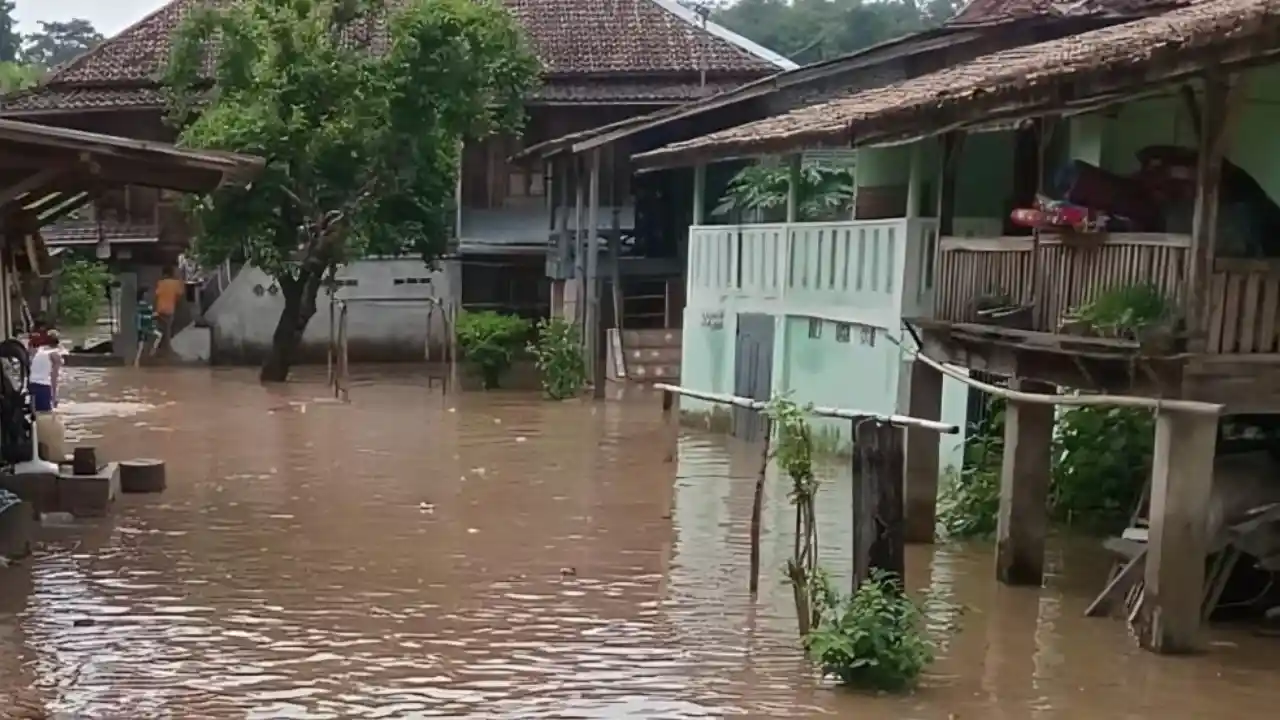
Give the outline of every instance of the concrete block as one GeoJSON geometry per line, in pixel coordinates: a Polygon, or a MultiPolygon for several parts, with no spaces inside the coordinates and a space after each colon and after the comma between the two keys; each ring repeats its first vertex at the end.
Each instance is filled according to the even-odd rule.
{"type": "Polygon", "coordinates": [[[78,518],[106,516],[110,506],[119,493],[120,481],[120,471],[118,463],[106,463],[95,475],[60,474],[57,478],[58,494],[60,509],[73,515],[78,518]]]}
{"type": "Polygon", "coordinates": [[[24,558],[31,554],[32,539],[36,528],[36,514],[33,503],[21,502],[0,512],[0,559],[13,560],[24,558]]]}

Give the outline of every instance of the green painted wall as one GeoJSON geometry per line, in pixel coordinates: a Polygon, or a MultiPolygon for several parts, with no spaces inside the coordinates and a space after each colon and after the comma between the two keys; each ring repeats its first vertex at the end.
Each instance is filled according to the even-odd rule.
{"type": "MultiPolygon", "coordinates": [[[[681,384],[686,387],[707,392],[731,394],[734,388],[734,339],[736,335],[736,312],[724,311],[722,328],[704,326],[704,318],[708,313],[714,314],[726,309],[713,307],[686,307],[683,318],[681,369],[681,384]]],[[[681,411],[708,412],[714,404],[690,398],[680,400],[681,411]]]]}

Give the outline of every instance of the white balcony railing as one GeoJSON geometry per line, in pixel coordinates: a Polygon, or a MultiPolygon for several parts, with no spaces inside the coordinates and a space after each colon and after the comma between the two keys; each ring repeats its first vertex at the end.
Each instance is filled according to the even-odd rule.
{"type": "Polygon", "coordinates": [[[712,306],[731,299],[763,311],[810,314],[883,327],[896,327],[904,312],[909,314],[932,305],[931,259],[936,241],[936,222],[927,218],[814,223],[696,226],[690,229],[688,295],[690,305],[712,306]]]}

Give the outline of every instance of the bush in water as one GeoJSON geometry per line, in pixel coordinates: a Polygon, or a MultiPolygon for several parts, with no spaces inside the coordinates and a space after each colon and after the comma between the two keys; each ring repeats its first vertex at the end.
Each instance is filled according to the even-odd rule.
{"type": "Polygon", "coordinates": [[[463,312],[457,319],[457,338],[464,357],[482,380],[485,390],[499,387],[501,378],[511,366],[516,352],[522,347],[529,328],[528,321],[513,315],[502,314],[490,311],[463,312]]]}
{"type": "Polygon", "coordinates": [[[577,396],[586,383],[586,367],[581,342],[581,335],[576,325],[561,318],[541,319],[537,326],[537,339],[528,345],[528,351],[534,356],[536,365],[541,375],[541,385],[547,396],[554,400],[561,400],[577,396]]]}

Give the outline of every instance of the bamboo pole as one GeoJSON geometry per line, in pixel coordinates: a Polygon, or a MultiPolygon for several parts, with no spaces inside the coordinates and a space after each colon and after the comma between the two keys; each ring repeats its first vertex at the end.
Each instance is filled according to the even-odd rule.
{"type": "Polygon", "coordinates": [[[758,594],[760,574],[761,552],[761,532],[764,488],[771,452],[772,420],[761,411],[761,418],[763,423],[764,439],[759,470],[754,488],[750,532],[750,593],[753,598],[758,594]]]}
{"type": "Polygon", "coordinates": [[[973,379],[964,373],[953,369],[891,338],[891,342],[898,344],[905,354],[974,389],[1011,401],[1032,404],[1080,407],[1096,407],[1103,406],[1135,408],[1181,412],[1205,415],[1221,415],[1223,404],[1184,400],[1116,395],[1051,395],[1021,392],[992,385],[973,379]]]}
{"type": "MultiPolygon", "coordinates": [[[[862,410],[815,406],[806,410],[812,415],[853,420],[873,420],[899,427],[912,427],[932,430],[945,434],[959,434],[959,426],[952,424],[898,415],[888,415],[862,410]]],[[[711,402],[757,410],[761,410],[768,406],[768,402],[725,394],[703,392],[669,384],[657,383],[654,388],[661,391],[711,402]]]]}

